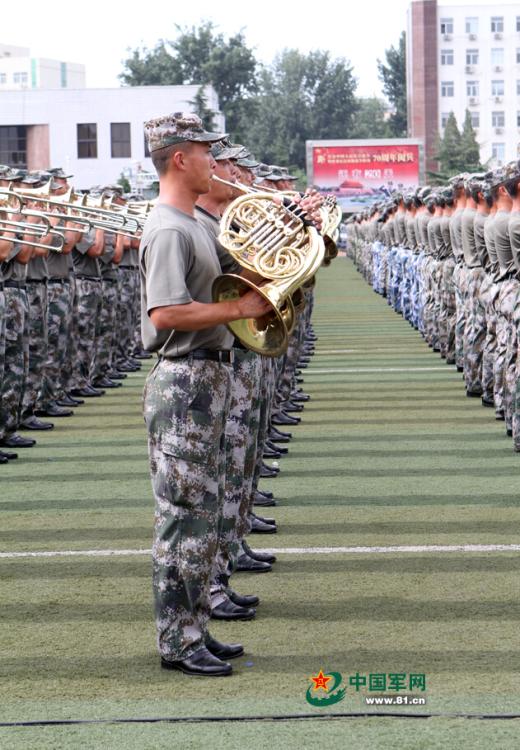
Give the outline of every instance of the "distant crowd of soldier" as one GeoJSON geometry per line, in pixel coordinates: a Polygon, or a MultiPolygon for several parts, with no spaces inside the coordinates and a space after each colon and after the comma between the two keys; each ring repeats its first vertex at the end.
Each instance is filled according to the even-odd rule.
{"type": "Polygon", "coordinates": [[[480,398],[484,407],[494,408],[496,420],[504,420],[507,435],[512,437],[515,451],[520,452],[520,162],[515,162],[491,172],[457,175],[442,187],[422,187],[410,193],[396,193],[386,202],[348,220],[348,253],[373,289],[387,298],[388,303],[420,332],[430,347],[463,374],[467,396],[480,398]]]}

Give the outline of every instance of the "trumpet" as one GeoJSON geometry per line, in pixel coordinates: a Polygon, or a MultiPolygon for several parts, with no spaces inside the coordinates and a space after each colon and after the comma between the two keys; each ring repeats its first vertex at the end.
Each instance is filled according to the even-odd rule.
{"type": "MultiPolygon", "coordinates": [[[[48,218],[43,216],[41,224],[36,224],[0,218],[0,241],[16,242],[20,244],[44,249],[55,252],[61,252],[65,241],[65,236],[56,227],[52,227],[48,218]],[[32,237],[38,239],[42,239],[49,236],[55,237],[58,241],[58,245],[53,245],[26,239],[26,237],[32,237]],[[16,236],[16,234],[24,234],[21,239],[16,236]]],[[[26,216],[34,215],[29,212],[26,216]]]]}

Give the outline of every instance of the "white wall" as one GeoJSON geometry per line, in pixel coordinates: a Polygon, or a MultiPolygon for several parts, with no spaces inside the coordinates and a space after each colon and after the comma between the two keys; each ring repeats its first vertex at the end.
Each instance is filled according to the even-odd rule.
{"type": "MultiPolygon", "coordinates": [[[[491,159],[493,143],[505,143],[505,162],[517,158],[520,133],[517,124],[517,114],[520,110],[520,98],[516,92],[516,83],[520,78],[520,64],[516,64],[516,51],[520,46],[520,34],[516,30],[516,19],[520,14],[520,4],[496,4],[482,6],[462,6],[438,4],[439,93],[439,117],[453,109],[461,128],[466,108],[480,113],[480,126],[477,131],[477,139],[481,147],[481,160],[484,164],[491,159]],[[470,80],[479,81],[478,106],[468,106],[469,102],[466,92],[466,83],[470,80]],[[502,72],[494,72],[491,61],[491,48],[504,48],[504,63],[502,72]],[[446,17],[454,18],[454,30],[451,40],[444,40],[440,32],[440,20],[446,17]],[[479,17],[477,40],[470,40],[465,31],[465,17],[479,17]],[[479,49],[479,62],[470,75],[465,72],[467,49],[479,49]],[[491,94],[491,80],[504,80],[505,94],[501,103],[496,103],[491,94]],[[494,111],[505,111],[505,127],[502,134],[497,134],[492,126],[492,115],[494,111]],[[491,16],[502,16],[504,20],[504,31],[501,39],[495,39],[491,29],[491,16]],[[455,93],[453,98],[441,97],[441,85],[442,81],[454,81],[455,93]],[[454,53],[454,65],[440,65],[440,57],[442,49],[452,49],[454,53]]],[[[491,160],[490,166],[495,166],[491,160]]]]}
{"type": "MultiPolygon", "coordinates": [[[[146,171],[154,171],[151,159],[144,157],[144,140],[143,123],[150,118],[176,111],[192,111],[193,107],[189,103],[195,96],[199,86],[152,86],[148,87],[128,87],[116,89],[73,89],[6,91],[0,92],[0,126],[49,124],[50,166],[60,166],[74,174],[73,184],[80,189],[117,180],[122,170],[140,163],[146,171]],[[131,158],[111,159],[110,126],[112,122],[131,122],[131,158]],[[77,124],[97,123],[97,133],[98,159],[77,159],[77,124]]],[[[218,98],[212,87],[206,87],[208,104],[218,111],[218,98]]],[[[224,116],[219,113],[214,119],[220,131],[224,126],[224,116]]]]}

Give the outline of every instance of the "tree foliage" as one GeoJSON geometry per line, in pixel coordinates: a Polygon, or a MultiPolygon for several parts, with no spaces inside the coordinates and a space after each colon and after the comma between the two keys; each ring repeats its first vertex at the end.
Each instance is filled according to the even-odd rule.
{"type": "Polygon", "coordinates": [[[480,150],[475,131],[472,125],[470,112],[466,110],[465,118],[462,133],[460,132],[455,115],[451,111],[448,117],[444,131],[444,135],[438,139],[437,157],[440,167],[440,172],[434,176],[440,181],[444,181],[454,175],[464,172],[472,173],[484,169],[480,162],[480,150]]]}
{"type": "Polygon", "coordinates": [[[389,120],[386,115],[387,107],[384,101],[376,97],[358,99],[358,111],[356,112],[350,137],[359,139],[382,138],[392,138],[393,134],[389,120]]]}
{"type": "Polygon", "coordinates": [[[383,92],[393,107],[394,111],[388,121],[392,136],[397,137],[407,136],[408,129],[407,122],[406,63],[406,35],[403,30],[397,47],[392,46],[385,51],[385,62],[377,60],[379,78],[383,85],[383,92]]]}

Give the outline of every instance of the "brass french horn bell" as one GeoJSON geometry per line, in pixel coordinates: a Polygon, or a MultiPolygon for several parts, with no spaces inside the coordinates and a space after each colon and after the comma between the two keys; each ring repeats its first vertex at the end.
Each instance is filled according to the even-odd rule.
{"type": "Polygon", "coordinates": [[[247,348],[267,356],[279,356],[287,350],[290,330],[294,327],[295,312],[291,296],[321,265],[325,253],[323,240],[315,228],[305,223],[296,204],[287,199],[288,205],[278,203],[271,192],[249,192],[239,197],[228,206],[221,220],[219,241],[242,267],[266,279],[266,284],[258,284],[234,274],[225,274],[217,278],[213,285],[213,301],[236,300],[250,288],[268,301],[272,311],[261,318],[252,318],[229,322],[228,327],[247,348]]]}

